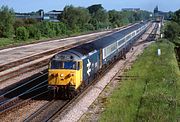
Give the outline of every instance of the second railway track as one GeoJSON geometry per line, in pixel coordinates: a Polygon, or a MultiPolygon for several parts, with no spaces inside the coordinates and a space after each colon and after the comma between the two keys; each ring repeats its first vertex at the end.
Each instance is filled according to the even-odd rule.
{"type": "Polygon", "coordinates": [[[12,109],[22,105],[23,104],[29,102],[29,101],[41,96],[44,94],[48,93],[47,84],[47,71],[46,73],[40,76],[36,77],[35,78],[30,80],[19,86],[13,88],[7,92],[4,93],[0,95],[0,115],[1,115],[12,109]]]}

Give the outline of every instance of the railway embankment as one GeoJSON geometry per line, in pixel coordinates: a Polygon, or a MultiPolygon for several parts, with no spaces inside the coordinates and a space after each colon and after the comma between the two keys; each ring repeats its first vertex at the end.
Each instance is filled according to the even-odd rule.
{"type": "Polygon", "coordinates": [[[180,67],[180,43],[175,43],[176,47],[175,46],[176,57],[178,61],[179,69],[180,67]]]}
{"type": "Polygon", "coordinates": [[[180,120],[180,73],[177,62],[174,49],[174,45],[172,43],[162,40],[161,42],[157,42],[148,47],[139,58],[135,62],[130,70],[126,72],[124,72],[123,77],[119,83],[119,85],[113,92],[103,103],[104,103],[103,107],[105,108],[100,118],[100,121],[159,121],[176,121],[180,120]],[[161,49],[161,55],[158,56],[158,49],[161,49]]]}

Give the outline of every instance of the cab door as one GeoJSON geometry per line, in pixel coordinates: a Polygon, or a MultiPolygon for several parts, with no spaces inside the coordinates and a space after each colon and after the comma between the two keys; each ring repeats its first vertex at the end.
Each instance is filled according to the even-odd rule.
{"type": "Polygon", "coordinates": [[[76,89],[82,84],[82,80],[83,76],[81,75],[83,75],[82,70],[82,61],[77,61],[77,65],[76,76],[76,89]]]}

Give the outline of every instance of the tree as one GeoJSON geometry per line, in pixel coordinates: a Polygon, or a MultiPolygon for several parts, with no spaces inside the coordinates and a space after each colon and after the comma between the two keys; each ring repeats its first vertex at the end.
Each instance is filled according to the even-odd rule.
{"type": "Polygon", "coordinates": [[[108,14],[104,8],[103,8],[101,4],[97,4],[95,5],[89,6],[88,9],[91,15],[91,18],[90,23],[97,29],[103,28],[107,28],[109,25],[109,21],[108,17],[109,18],[108,14]]]}
{"type": "Polygon", "coordinates": [[[88,9],[90,14],[94,14],[95,13],[99,10],[103,10],[104,9],[101,4],[96,4],[91,6],[90,6],[86,9],[88,9]]]}
{"type": "Polygon", "coordinates": [[[56,32],[56,36],[59,36],[63,34],[66,34],[67,30],[67,29],[64,23],[60,22],[56,23],[53,23],[53,27],[56,32]]]}
{"type": "Polygon", "coordinates": [[[28,39],[29,35],[29,33],[25,27],[18,27],[16,31],[16,39],[25,41],[26,40],[28,39]]]}
{"type": "Polygon", "coordinates": [[[93,25],[89,23],[88,23],[84,25],[83,28],[84,31],[94,31],[95,29],[93,25]]]}
{"type": "Polygon", "coordinates": [[[15,19],[14,13],[13,9],[10,9],[6,6],[2,6],[0,9],[0,37],[12,37],[14,33],[14,29],[13,27],[15,19]]]}
{"type": "Polygon", "coordinates": [[[119,27],[124,23],[121,21],[123,17],[122,16],[121,12],[115,10],[111,10],[108,12],[109,16],[109,22],[111,22],[113,28],[114,27],[119,27]]]}
{"type": "Polygon", "coordinates": [[[173,21],[178,23],[180,26],[180,9],[178,10],[174,13],[174,14],[172,18],[173,21]]]}
{"type": "Polygon", "coordinates": [[[16,19],[14,25],[13,26],[15,31],[18,27],[26,26],[25,25],[24,20],[20,19],[16,19]]]}
{"type": "Polygon", "coordinates": [[[42,36],[45,37],[52,37],[56,36],[56,32],[54,31],[52,27],[51,22],[43,21],[45,22],[38,23],[37,25],[37,29],[38,27],[40,31],[42,36]]]}
{"type": "Polygon", "coordinates": [[[172,22],[168,23],[168,24],[165,29],[164,34],[165,34],[165,38],[169,39],[170,41],[174,41],[179,35],[180,37],[180,25],[179,25],[175,22],[172,22]]]}
{"type": "Polygon", "coordinates": [[[83,26],[89,22],[91,16],[90,15],[87,9],[85,8],[80,7],[66,6],[64,9],[63,13],[60,16],[60,18],[62,21],[63,22],[70,28],[74,30],[78,29],[79,28],[83,28],[83,26]]]}
{"type": "Polygon", "coordinates": [[[33,25],[38,23],[38,21],[37,20],[32,18],[27,18],[29,19],[25,19],[24,22],[26,25],[33,25]]]}
{"type": "Polygon", "coordinates": [[[41,34],[40,30],[35,26],[37,25],[32,25],[28,27],[27,28],[27,29],[29,33],[29,38],[40,39],[41,35],[41,34]]]}
{"type": "Polygon", "coordinates": [[[63,22],[59,22],[58,24],[60,29],[61,29],[61,33],[59,34],[66,34],[67,32],[67,27],[63,22]]]}
{"type": "Polygon", "coordinates": [[[130,23],[134,23],[135,22],[134,13],[133,11],[123,11],[123,17],[127,18],[129,22],[130,23]]]}

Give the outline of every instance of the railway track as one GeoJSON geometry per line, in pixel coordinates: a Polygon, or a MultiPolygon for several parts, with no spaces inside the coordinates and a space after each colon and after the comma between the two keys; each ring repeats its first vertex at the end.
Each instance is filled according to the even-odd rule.
{"type": "Polygon", "coordinates": [[[12,89],[11,90],[0,95],[0,115],[1,115],[15,108],[31,101],[32,100],[45,94],[49,92],[48,91],[47,86],[48,86],[47,81],[47,73],[44,74],[33,79],[19,86],[12,89]]]}
{"type": "Polygon", "coordinates": [[[153,28],[151,32],[149,33],[144,33],[149,35],[148,36],[146,39],[147,40],[141,41],[139,42],[134,45],[135,46],[141,45],[142,44],[146,42],[155,41],[156,39],[157,33],[156,35],[158,28],[158,24],[157,23],[153,25],[152,22],[151,24],[148,28],[148,30],[151,26],[153,28]]]}
{"type": "Polygon", "coordinates": [[[158,32],[159,24],[157,23],[155,23],[154,29],[152,31],[149,35],[147,41],[153,41],[157,39],[158,38],[156,37],[160,35],[157,35],[157,30],[158,32]]]}
{"type": "Polygon", "coordinates": [[[43,106],[34,113],[24,120],[24,122],[35,122],[39,121],[44,122],[48,121],[50,118],[54,116],[54,114],[58,113],[57,112],[68,104],[69,100],[53,100],[49,102],[43,106]]]}

